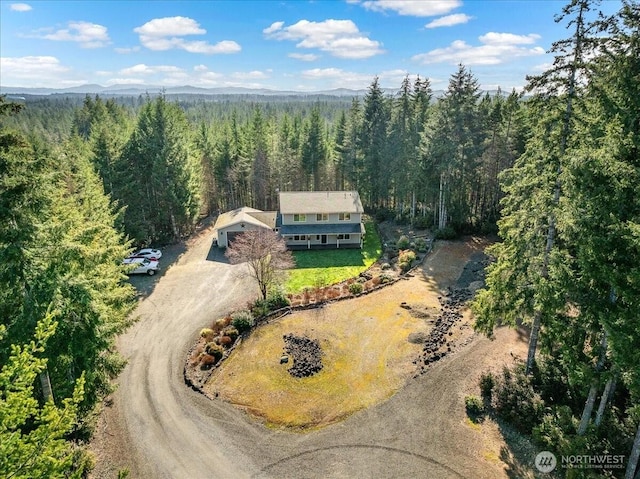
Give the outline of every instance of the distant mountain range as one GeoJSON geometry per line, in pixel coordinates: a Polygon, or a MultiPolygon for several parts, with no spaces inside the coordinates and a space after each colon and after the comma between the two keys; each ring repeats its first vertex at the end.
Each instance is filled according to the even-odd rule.
{"type": "MultiPolygon", "coordinates": [[[[205,88],[191,86],[187,85],[174,87],[117,85],[105,87],[94,83],[68,88],[39,88],[0,86],[0,95],[78,95],[94,94],[107,95],[132,95],[157,94],[163,91],[168,95],[181,95],[185,94],[204,95],[235,95],[268,96],[286,96],[305,97],[314,96],[351,97],[361,97],[367,94],[368,89],[355,90],[343,88],[319,91],[298,91],[244,88],[240,87],[205,88]]],[[[397,93],[398,89],[383,89],[386,94],[393,95],[397,93]]],[[[434,97],[440,97],[444,91],[434,91],[434,97]]]]}

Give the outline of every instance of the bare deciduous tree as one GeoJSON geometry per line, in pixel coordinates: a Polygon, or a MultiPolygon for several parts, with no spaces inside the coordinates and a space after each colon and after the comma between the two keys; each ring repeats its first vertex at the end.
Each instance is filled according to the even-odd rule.
{"type": "Polygon", "coordinates": [[[266,299],[269,288],[277,282],[282,271],[295,265],[292,254],[287,248],[284,239],[274,232],[266,229],[248,230],[237,236],[227,249],[225,254],[232,264],[247,263],[249,267],[251,276],[257,281],[263,299],[266,299]]]}

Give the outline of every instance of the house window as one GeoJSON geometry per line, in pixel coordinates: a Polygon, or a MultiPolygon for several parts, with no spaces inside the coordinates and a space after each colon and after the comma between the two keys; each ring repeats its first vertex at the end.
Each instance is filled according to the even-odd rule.
{"type": "Polygon", "coordinates": [[[328,221],[328,214],[326,213],[318,213],[316,216],[316,221],[320,222],[323,221],[328,221]]]}
{"type": "Polygon", "coordinates": [[[307,239],[306,235],[294,235],[293,238],[294,241],[303,241],[307,239]]]}
{"type": "Polygon", "coordinates": [[[350,234],[338,234],[337,239],[340,240],[349,240],[350,238],[350,234]]]}
{"type": "Polygon", "coordinates": [[[350,213],[340,213],[339,216],[339,220],[342,221],[350,221],[350,213]]]}
{"type": "Polygon", "coordinates": [[[320,239],[320,235],[316,235],[316,240],[319,241],[320,239]]]}
{"type": "Polygon", "coordinates": [[[294,214],[293,217],[293,221],[296,222],[306,222],[306,214],[294,214]]]}

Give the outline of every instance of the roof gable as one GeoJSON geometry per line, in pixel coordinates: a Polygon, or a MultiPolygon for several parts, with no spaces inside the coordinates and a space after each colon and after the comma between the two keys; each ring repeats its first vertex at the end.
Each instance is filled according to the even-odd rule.
{"type": "Polygon", "coordinates": [[[217,219],[214,226],[214,230],[219,230],[236,224],[245,223],[272,229],[275,227],[276,216],[276,212],[266,212],[248,207],[244,207],[223,213],[217,219]]]}

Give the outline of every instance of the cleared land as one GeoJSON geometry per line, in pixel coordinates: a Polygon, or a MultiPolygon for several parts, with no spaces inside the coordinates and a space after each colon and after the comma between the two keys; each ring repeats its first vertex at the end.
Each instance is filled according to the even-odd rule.
{"type": "MultiPolygon", "coordinates": [[[[453,284],[474,248],[472,244],[456,247],[437,245],[425,267],[432,270],[432,276],[416,275],[367,295],[328,304],[320,308],[296,312],[283,318],[257,328],[214,373],[205,388],[209,395],[221,398],[264,420],[270,426],[304,429],[322,427],[342,419],[357,411],[390,398],[416,371],[415,361],[423,347],[408,341],[410,333],[429,334],[439,307],[440,288],[453,284]],[[319,340],[323,353],[323,369],[316,375],[305,378],[294,378],[288,372],[289,364],[280,364],[284,344],[283,335],[293,334],[319,340]]],[[[456,338],[461,335],[457,327],[456,338]]]]}

